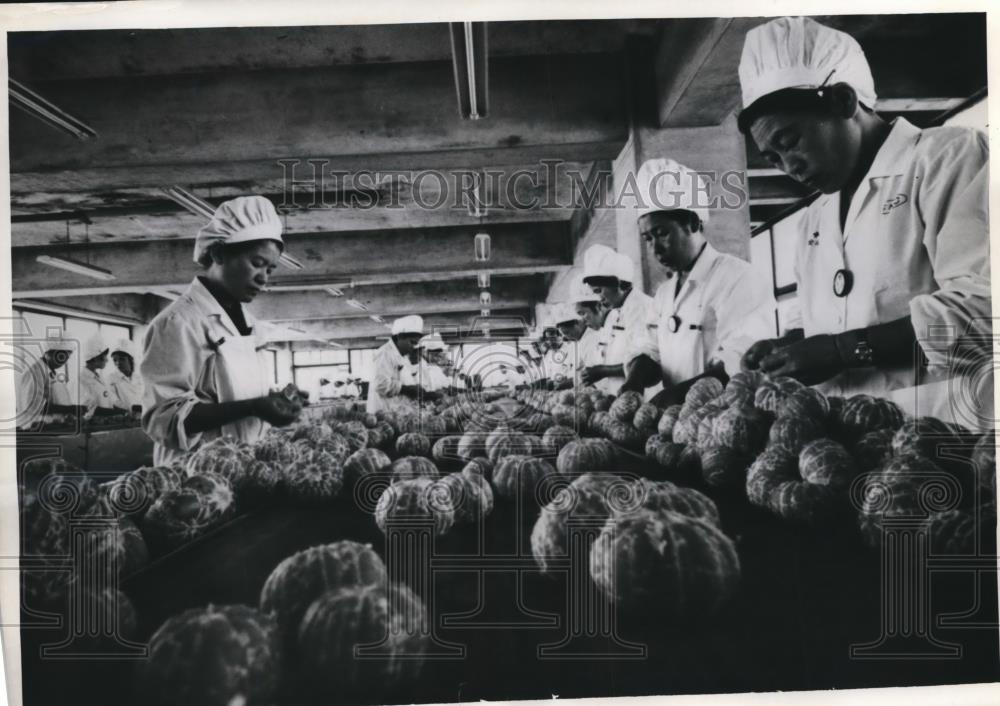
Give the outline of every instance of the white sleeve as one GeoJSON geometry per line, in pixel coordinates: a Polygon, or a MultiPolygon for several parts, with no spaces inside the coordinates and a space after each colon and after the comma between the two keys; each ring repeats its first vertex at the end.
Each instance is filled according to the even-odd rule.
{"type": "Polygon", "coordinates": [[[188,435],[184,428],[186,418],[196,404],[215,402],[198,398],[197,386],[209,353],[207,342],[198,327],[176,315],[154,321],[146,332],[140,374],[144,382],[142,426],[147,435],[157,444],[184,452],[193,448],[200,442],[201,434],[188,435]]]}
{"type": "Polygon", "coordinates": [[[392,397],[398,395],[402,386],[400,373],[387,350],[381,349],[375,355],[375,369],[372,384],[377,394],[382,397],[392,397]]]}
{"type": "Polygon", "coordinates": [[[956,343],[973,339],[974,345],[992,350],[991,297],[988,209],[989,189],[989,153],[985,135],[970,129],[930,155],[929,163],[924,167],[917,198],[924,225],[924,244],[932,263],[934,279],[940,289],[915,297],[910,304],[912,323],[932,367],[949,363],[956,343]]]}
{"type": "Polygon", "coordinates": [[[740,370],[740,362],[747,349],[756,342],[774,336],[774,312],[775,306],[772,287],[769,282],[750,266],[740,262],[734,267],[723,270],[724,281],[719,296],[713,301],[717,324],[717,349],[711,353],[710,358],[716,358],[722,361],[728,374],[732,375],[740,370]]]}
{"type": "Polygon", "coordinates": [[[630,315],[630,320],[625,322],[626,330],[629,339],[624,368],[627,376],[630,367],[634,360],[644,354],[655,362],[660,363],[658,340],[656,335],[659,314],[655,299],[649,298],[630,315]]]}

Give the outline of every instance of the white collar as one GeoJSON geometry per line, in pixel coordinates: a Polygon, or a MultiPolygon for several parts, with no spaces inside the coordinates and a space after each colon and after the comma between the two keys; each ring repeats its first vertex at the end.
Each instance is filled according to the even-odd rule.
{"type": "MultiPolygon", "coordinates": [[[[207,317],[217,317],[220,323],[230,335],[235,336],[240,335],[228,314],[214,296],[196,276],[183,295],[207,317]]],[[[256,320],[244,306],[243,313],[246,324],[252,331],[257,332],[256,320]]]]}
{"type": "Polygon", "coordinates": [[[894,175],[899,173],[900,165],[904,162],[905,158],[919,139],[922,131],[902,117],[898,117],[891,122],[891,129],[885,140],[879,149],[866,175],[865,180],[894,175]]]}

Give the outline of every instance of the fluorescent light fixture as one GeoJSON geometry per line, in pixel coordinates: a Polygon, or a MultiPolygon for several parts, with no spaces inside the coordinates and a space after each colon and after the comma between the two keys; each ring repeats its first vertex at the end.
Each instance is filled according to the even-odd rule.
{"type": "Polygon", "coordinates": [[[39,255],[36,259],[37,262],[75,273],[95,278],[96,279],[107,281],[117,279],[109,270],[85,263],[78,262],[67,258],[44,255],[39,255]]]}
{"type": "Polygon", "coordinates": [[[371,320],[381,324],[385,324],[385,321],[381,316],[377,315],[370,315],[369,317],[371,320]]]}
{"type": "Polygon", "coordinates": [[[491,310],[489,309],[481,309],[481,316],[486,317],[490,316],[491,310]]]}
{"type": "Polygon", "coordinates": [[[306,332],[305,330],[295,327],[287,327],[287,330],[291,332],[301,334],[305,334],[306,332]]]}
{"type": "Polygon", "coordinates": [[[9,79],[9,100],[16,107],[51,126],[64,131],[80,140],[86,140],[97,135],[96,131],[77,118],[59,108],[33,91],[13,79],[9,79]]]}
{"type": "Polygon", "coordinates": [[[476,120],[487,116],[488,112],[488,58],[486,22],[450,23],[453,64],[460,114],[464,118],[476,120]]]}
{"type": "Polygon", "coordinates": [[[490,306],[492,301],[491,294],[488,290],[484,290],[480,292],[480,302],[481,306],[486,307],[490,306]]]}
{"type": "Polygon", "coordinates": [[[474,240],[475,261],[484,262],[489,261],[491,256],[491,238],[489,234],[484,232],[480,232],[475,235],[474,240]]]}
{"type": "Polygon", "coordinates": [[[330,286],[324,288],[324,291],[331,296],[336,297],[340,297],[344,296],[343,291],[336,287],[330,286]]]}
{"type": "Polygon", "coordinates": [[[344,345],[341,344],[333,341],[326,341],[327,345],[334,348],[343,349],[344,345]]]}
{"type": "Polygon", "coordinates": [[[368,307],[364,304],[358,300],[353,298],[346,299],[346,304],[351,307],[362,311],[368,311],[368,307]]]}
{"type": "Polygon", "coordinates": [[[491,284],[491,276],[489,272],[479,272],[478,275],[478,284],[481,289],[486,289],[490,288],[491,284]]]}
{"type": "Polygon", "coordinates": [[[299,261],[297,259],[286,253],[282,253],[279,259],[281,263],[291,268],[296,270],[300,270],[304,269],[304,265],[299,261]]]}
{"type": "Polygon", "coordinates": [[[195,215],[203,217],[209,220],[214,216],[215,209],[212,205],[178,186],[171,186],[161,190],[166,196],[180,205],[187,210],[195,215]]]}

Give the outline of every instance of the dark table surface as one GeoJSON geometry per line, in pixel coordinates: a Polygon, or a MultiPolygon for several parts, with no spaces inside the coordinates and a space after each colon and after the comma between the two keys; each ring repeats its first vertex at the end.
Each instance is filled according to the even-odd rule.
{"type": "MultiPolygon", "coordinates": [[[[738,598],[717,618],[689,615],[678,621],[659,617],[656,605],[617,615],[616,637],[581,638],[552,653],[539,648],[567,642],[567,575],[543,576],[534,567],[528,539],[538,508],[518,514],[512,504],[499,499],[479,538],[475,528],[457,529],[435,542],[432,614],[442,657],[428,660],[419,681],[402,693],[376,698],[381,702],[427,702],[762,691],[944,684],[999,681],[996,571],[961,570],[931,575],[932,609],[930,630],[935,641],[958,647],[958,654],[928,658],[885,657],[897,643],[890,641],[874,659],[852,658],[850,646],[878,641],[882,634],[883,584],[880,556],[850,531],[820,532],[794,527],[749,506],[744,498],[704,489],[717,501],[725,532],[737,542],[743,576],[738,598]],[[947,625],[938,624],[944,615],[965,613],[947,625]],[[463,656],[450,655],[458,644],[463,656]]],[[[263,507],[237,519],[181,551],[158,559],[123,584],[140,617],[140,638],[145,639],[167,618],[185,609],[213,603],[257,603],[262,586],[273,567],[285,557],[308,546],[347,538],[371,544],[384,556],[385,538],[370,515],[346,497],[325,508],[263,507]]],[[[60,629],[22,629],[27,706],[70,703],[132,704],[129,661],[81,663],[36,659],[39,644],[59,641],[60,629]]],[[[898,649],[926,651],[927,638],[918,635],[898,649]]],[[[630,472],[657,473],[630,456],[630,472]]]]}

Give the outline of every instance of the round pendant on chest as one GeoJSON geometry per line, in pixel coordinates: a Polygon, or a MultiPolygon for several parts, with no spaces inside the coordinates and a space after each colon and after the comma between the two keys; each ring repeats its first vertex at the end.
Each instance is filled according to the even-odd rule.
{"type": "Polygon", "coordinates": [[[681,319],[676,315],[672,315],[668,318],[667,325],[668,331],[674,333],[678,331],[680,327],[681,323],[681,319]]]}
{"type": "Polygon", "coordinates": [[[836,271],[833,280],[833,291],[836,296],[842,298],[847,296],[851,291],[853,284],[853,275],[851,271],[847,269],[840,269],[836,271]]]}

